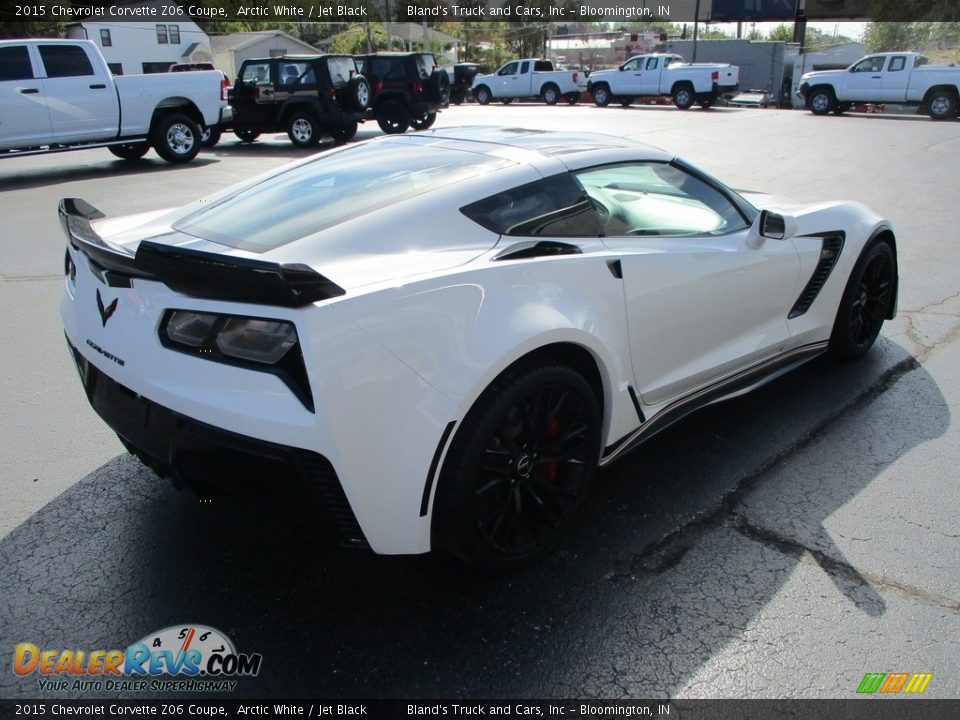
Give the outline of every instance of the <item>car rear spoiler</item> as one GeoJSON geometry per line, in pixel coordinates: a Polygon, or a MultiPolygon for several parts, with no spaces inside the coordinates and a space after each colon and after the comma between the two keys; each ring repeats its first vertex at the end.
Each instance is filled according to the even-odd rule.
{"type": "Polygon", "coordinates": [[[308,266],[300,264],[282,264],[176,247],[150,241],[142,241],[134,255],[110,246],[93,230],[92,221],[106,216],[83,199],[64,198],[58,206],[59,219],[71,245],[88,257],[103,274],[109,274],[111,285],[136,278],[160,281],[173,290],[193,297],[291,307],[299,307],[346,294],[345,290],[308,266]]]}

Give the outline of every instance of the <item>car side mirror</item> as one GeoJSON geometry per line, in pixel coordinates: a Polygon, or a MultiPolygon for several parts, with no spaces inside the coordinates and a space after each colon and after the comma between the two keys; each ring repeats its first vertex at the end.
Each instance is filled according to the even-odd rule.
{"type": "Polygon", "coordinates": [[[785,216],[768,210],[763,210],[760,215],[759,222],[759,234],[763,237],[778,240],[786,240],[791,238],[796,232],[797,228],[797,224],[795,219],[789,216],[785,216]]]}

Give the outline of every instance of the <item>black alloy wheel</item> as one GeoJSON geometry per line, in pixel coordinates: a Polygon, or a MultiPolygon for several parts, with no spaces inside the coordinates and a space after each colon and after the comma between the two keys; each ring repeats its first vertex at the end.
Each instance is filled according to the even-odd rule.
{"type": "Polygon", "coordinates": [[[474,565],[490,571],[512,570],[548,552],[558,541],[563,530],[579,508],[594,473],[600,450],[600,411],[594,391],[579,373],[563,365],[530,366],[502,377],[489,388],[466,417],[450,449],[437,493],[435,530],[439,544],[474,565]]]}
{"type": "Polygon", "coordinates": [[[896,277],[894,252],[886,241],[879,241],[868,248],[856,265],[844,292],[831,336],[829,348],[832,354],[843,359],[852,359],[862,356],[873,344],[889,311],[895,287],[896,277]]]}

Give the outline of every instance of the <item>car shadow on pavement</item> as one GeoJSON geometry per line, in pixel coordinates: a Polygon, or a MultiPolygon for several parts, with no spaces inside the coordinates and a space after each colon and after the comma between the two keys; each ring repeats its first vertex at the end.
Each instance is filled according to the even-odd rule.
{"type": "MultiPolygon", "coordinates": [[[[845,366],[819,359],[749,395],[712,406],[661,433],[624,460],[602,471],[581,517],[556,552],[526,570],[505,577],[484,577],[443,556],[385,557],[337,548],[311,508],[283,489],[284,477],[263,478],[279,491],[262,498],[229,497],[202,504],[192,493],[178,493],[126,454],[113,459],[46,506],[0,542],[0,648],[28,641],[45,648],[120,649],[153,631],[187,622],[209,625],[231,636],[239,652],[262,652],[264,665],[258,677],[241,679],[235,697],[666,697],[674,694],[757,619],[800,565],[811,567],[809,550],[781,528],[791,523],[821,539],[813,554],[839,591],[832,601],[873,618],[885,612],[885,601],[866,578],[836,568],[850,566],[832,541],[819,532],[832,514],[870,486],[889,465],[922,442],[941,436],[951,420],[946,402],[933,378],[899,346],[884,340],[863,361],[845,366]],[[819,442],[841,442],[846,449],[841,470],[798,475],[795,498],[781,508],[785,488],[770,487],[770,477],[819,442]],[[882,438],[844,428],[853,413],[871,414],[876,400],[909,377],[913,402],[886,408],[883,424],[896,430],[898,440],[877,451],[882,438]]],[[[0,697],[37,697],[36,679],[0,674],[0,697]]]]}
{"type": "Polygon", "coordinates": [[[101,161],[85,165],[68,164],[58,167],[34,167],[3,172],[10,166],[0,165],[0,191],[36,188],[110,177],[130,176],[148,173],[169,173],[175,175],[189,171],[196,166],[216,163],[215,159],[199,155],[189,163],[177,164],[167,162],[152,154],[138,160],[130,161],[113,158],[107,153],[101,161]]]}

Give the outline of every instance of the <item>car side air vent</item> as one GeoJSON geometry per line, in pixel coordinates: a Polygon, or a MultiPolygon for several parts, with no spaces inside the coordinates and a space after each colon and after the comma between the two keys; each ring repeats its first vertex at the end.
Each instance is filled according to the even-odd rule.
{"type": "Polygon", "coordinates": [[[836,232],[823,237],[819,260],[813,273],[788,315],[788,319],[793,319],[806,313],[824,286],[841,253],[846,235],[842,232],[836,232]]]}
{"type": "Polygon", "coordinates": [[[581,254],[581,250],[577,245],[556,241],[525,241],[511,245],[493,257],[493,261],[527,259],[531,258],[575,254],[581,254]]]}

